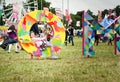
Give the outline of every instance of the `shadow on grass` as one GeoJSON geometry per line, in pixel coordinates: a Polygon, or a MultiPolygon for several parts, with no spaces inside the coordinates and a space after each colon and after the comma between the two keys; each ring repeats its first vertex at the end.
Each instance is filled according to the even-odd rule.
{"type": "Polygon", "coordinates": [[[53,58],[55,59],[51,58],[31,58],[33,59],[29,58],[19,58],[15,60],[61,60],[61,58],[53,58]]]}

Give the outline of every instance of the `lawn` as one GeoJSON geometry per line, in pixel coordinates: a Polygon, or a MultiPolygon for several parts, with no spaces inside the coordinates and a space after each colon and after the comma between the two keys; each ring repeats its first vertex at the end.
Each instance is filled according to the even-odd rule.
{"type": "Polygon", "coordinates": [[[81,38],[75,37],[75,46],[71,46],[71,44],[68,44],[68,46],[64,46],[60,52],[56,54],[61,58],[57,60],[45,59],[39,59],[35,58],[31,59],[30,58],[29,54],[22,50],[20,53],[15,53],[13,48],[11,53],[7,53],[7,52],[0,48],[0,82],[120,82],[120,57],[119,55],[117,56],[114,55],[114,46],[108,46],[107,43],[100,43],[99,46],[95,46],[96,53],[94,57],[87,58],[82,56],[82,45],[81,38]]]}

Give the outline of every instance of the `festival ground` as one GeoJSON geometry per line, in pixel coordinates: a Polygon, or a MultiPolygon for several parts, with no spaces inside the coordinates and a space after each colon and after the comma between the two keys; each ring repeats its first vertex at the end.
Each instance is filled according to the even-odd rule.
{"type": "Polygon", "coordinates": [[[61,51],[57,54],[57,55],[61,58],[57,60],[45,59],[38,59],[36,58],[30,59],[30,56],[24,51],[23,50],[16,54],[14,51],[14,49],[11,50],[11,53],[7,53],[7,52],[0,48],[0,82],[119,82],[120,70],[120,55],[116,56],[114,54],[114,46],[109,45],[108,47],[107,43],[103,43],[101,42],[98,46],[94,46],[94,48],[96,52],[95,56],[88,58],[82,56],[82,39],[77,37],[75,37],[75,46],[71,46],[71,44],[67,44],[69,45],[63,47],[61,51]]]}

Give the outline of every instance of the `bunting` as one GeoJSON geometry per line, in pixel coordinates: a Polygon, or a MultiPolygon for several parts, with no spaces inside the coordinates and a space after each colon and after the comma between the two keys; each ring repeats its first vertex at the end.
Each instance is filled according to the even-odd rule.
{"type": "Polygon", "coordinates": [[[66,16],[66,21],[68,21],[68,25],[70,25],[72,23],[72,19],[69,13],[68,9],[65,10],[66,16]]]}

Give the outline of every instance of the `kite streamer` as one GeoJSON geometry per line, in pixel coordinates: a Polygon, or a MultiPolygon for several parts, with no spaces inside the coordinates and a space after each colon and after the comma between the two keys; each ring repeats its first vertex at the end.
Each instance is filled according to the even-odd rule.
{"type": "Polygon", "coordinates": [[[53,30],[54,34],[52,40],[51,38],[50,42],[53,46],[55,52],[57,52],[61,49],[64,44],[65,36],[65,29],[62,22],[61,21],[57,16],[48,11],[44,12],[43,10],[36,10],[34,11],[33,11],[25,15],[20,21],[18,25],[18,30],[17,35],[18,33],[18,39],[20,43],[24,50],[30,54],[31,54],[38,57],[42,56],[46,57],[50,57],[51,56],[50,47],[47,47],[46,50],[42,51],[41,51],[36,47],[35,43],[31,40],[30,35],[30,30],[33,24],[34,24],[38,21],[41,20],[39,21],[45,22],[50,25],[53,30]]]}

